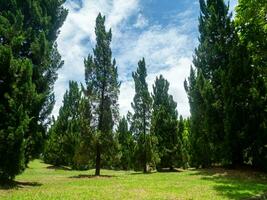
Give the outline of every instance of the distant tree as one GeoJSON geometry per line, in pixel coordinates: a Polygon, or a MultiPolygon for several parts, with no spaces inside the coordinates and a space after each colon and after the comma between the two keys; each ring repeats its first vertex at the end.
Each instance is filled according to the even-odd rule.
{"type": "Polygon", "coordinates": [[[89,98],[85,97],[87,96],[82,96],[81,100],[80,101],[78,118],[79,122],[80,130],[79,141],[75,149],[75,153],[73,158],[73,162],[74,168],[79,169],[87,169],[92,166],[89,164],[92,163],[92,159],[94,155],[91,151],[91,145],[92,147],[94,142],[93,139],[94,130],[91,126],[92,122],[92,110],[89,98]]]}
{"type": "Polygon", "coordinates": [[[182,159],[178,160],[179,165],[183,167],[183,168],[187,168],[190,166],[191,160],[190,152],[191,148],[190,143],[190,119],[183,119],[183,118],[181,115],[178,122],[178,137],[182,139],[180,139],[182,143],[181,154],[181,158],[182,159]]]}
{"type": "Polygon", "coordinates": [[[131,120],[131,131],[133,132],[136,142],[135,152],[136,168],[140,169],[141,167],[143,170],[145,174],[148,169],[148,165],[155,166],[158,161],[158,156],[156,151],[156,147],[157,139],[150,131],[151,120],[152,100],[148,90],[148,86],[146,82],[146,78],[147,74],[146,69],[145,59],[144,58],[138,62],[138,66],[137,71],[132,74],[135,84],[135,95],[132,103],[133,113],[131,120]]]}
{"type": "Polygon", "coordinates": [[[133,159],[134,145],[134,141],[132,133],[129,131],[127,119],[124,116],[119,122],[117,130],[117,138],[120,146],[120,150],[121,156],[119,166],[120,167],[125,170],[128,170],[133,168],[133,159]]]}
{"type": "Polygon", "coordinates": [[[66,91],[63,101],[63,105],[60,109],[58,118],[52,126],[49,133],[49,138],[47,142],[45,150],[44,157],[45,162],[56,165],[67,165],[75,168],[76,164],[74,162],[74,157],[79,144],[80,144],[81,136],[80,111],[79,109],[81,101],[81,90],[80,90],[77,82],[71,81],[69,83],[69,91],[66,91]]]}
{"type": "Polygon", "coordinates": [[[169,94],[169,82],[164,79],[162,75],[158,76],[160,77],[156,77],[155,83],[153,87],[153,92],[152,96],[153,102],[152,123],[151,128],[151,132],[157,137],[158,141],[157,147],[158,149],[160,160],[161,160],[158,166],[160,168],[164,167],[168,167],[172,170],[177,163],[177,160],[181,159],[181,155],[182,143],[181,138],[178,137],[178,129],[177,122],[178,114],[176,109],[177,103],[173,99],[172,95],[169,94]]]}
{"type": "Polygon", "coordinates": [[[187,168],[190,166],[190,144],[190,140],[189,136],[190,132],[190,121],[189,119],[185,119],[181,116],[179,117],[178,126],[178,141],[180,145],[180,150],[179,148],[178,154],[179,156],[177,161],[176,162],[180,167],[187,168]]]}
{"type": "Polygon", "coordinates": [[[113,126],[119,115],[118,112],[118,97],[120,84],[118,81],[118,76],[116,64],[115,60],[112,61],[112,54],[110,46],[112,34],[110,29],[107,33],[104,25],[105,21],[105,17],[99,14],[96,20],[96,26],[95,30],[96,36],[96,46],[93,52],[94,56],[89,55],[87,59],[85,59],[85,74],[86,90],[86,94],[89,99],[92,106],[92,114],[95,121],[91,123],[94,128],[95,126],[94,137],[94,148],[95,156],[95,175],[100,175],[101,161],[101,157],[105,156],[105,154],[112,156],[112,150],[114,146],[114,141],[113,126]]]}

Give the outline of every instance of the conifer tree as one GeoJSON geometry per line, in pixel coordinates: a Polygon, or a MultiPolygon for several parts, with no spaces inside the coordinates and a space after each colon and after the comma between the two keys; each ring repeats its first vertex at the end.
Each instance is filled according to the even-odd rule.
{"type": "Polygon", "coordinates": [[[135,95],[132,104],[131,104],[134,112],[131,119],[131,131],[133,132],[136,142],[135,152],[136,168],[138,169],[142,168],[145,174],[148,170],[148,165],[154,166],[158,161],[158,156],[156,150],[156,146],[157,140],[155,136],[150,132],[151,119],[152,103],[152,99],[150,95],[148,90],[148,86],[146,82],[146,78],[147,74],[146,69],[145,59],[144,58],[138,62],[138,66],[137,71],[132,74],[135,84],[135,95]]]}
{"type": "MultiPolygon", "coordinates": [[[[232,41],[234,36],[233,31],[233,26],[231,22],[231,16],[228,12],[228,6],[226,6],[223,0],[200,0],[200,4],[201,12],[199,20],[199,29],[200,35],[199,40],[200,44],[196,50],[193,62],[197,70],[197,76],[195,80],[195,84],[196,88],[192,92],[200,97],[191,96],[191,105],[196,108],[191,108],[192,122],[192,133],[196,136],[195,140],[199,142],[204,138],[203,142],[209,140],[209,144],[207,148],[204,144],[199,146],[205,147],[205,151],[200,149],[196,152],[210,152],[210,161],[206,160],[205,165],[209,165],[215,162],[220,162],[224,156],[225,141],[225,137],[224,124],[224,96],[223,83],[230,61],[230,54],[233,43],[232,41]],[[201,126],[200,130],[193,127],[201,126]],[[201,99],[201,104],[195,103],[201,99]],[[199,133],[194,134],[194,130],[199,133]],[[194,123],[200,123],[195,125],[194,123]],[[197,120],[195,121],[195,116],[197,120]],[[208,150],[208,148],[213,148],[208,150]]],[[[194,84],[189,81],[189,84],[194,88],[194,84]]]]}
{"type": "Polygon", "coordinates": [[[13,178],[25,169],[25,149],[26,143],[25,138],[25,134],[28,130],[31,119],[30,116],[30,109],[37,96],[35,86],[32,81],[32,65],[29,59],[20,58],[15,59],[10,46],[0,44],[0,81],[1,79],[0,88],[0,111],[1,115],[0,120],[0,181],[7,181],[13,178]]]}
{"type": "Polygon", "coordinates": [[[29,161],[29,160],[38,156],[42,149],[45,133],[47,126],[50,121],[49,116],[52,110],[55,101],[53,93],[53,85],[57,77],[57,73],[56,72],[63,64],[59,55],[55,41],[59,32],[58,30],[62,25],[68,12],[62,6],[65,1],[53,0],[47,1],[35,0],[37,1],[27,0],[23,1],[19,0],[2,0],[0,3],[0,45],[9,46],[11,50],[13,59],[28,59],[31,66],[31,79],[35,86],[37,96],[28,109],[28,113],[30,120],[28,128],[24,133],[25,153],[25,157],[24,161],[26,165],[29,161]]]}
{"type": "Polygon", "coordinates": [[[91,166],[90,163],[92,163],[92,159],[94,155],[91,151],[91,147],[93,144],[93,128],[91,127],[92,121],[92,115],[91,106],[89,98],[83,95],[80,101],[79,107],[78,110],[79,110],[78,117],[80,129],[80,131],[78,143],[75,148],[75,151],[73,159],[73,165],[75,169],[87,169],[91,166]]]}
{"type": "Polygon", "coordinates": [[[89,98],[92,105],[92,113],[95,120],[92,125],[95,127],[94,135],[95,169],[95,175],[100,175],[101,162],[101,158],[107,154],[111,155],[114,145],[114,141],[113,128],[114,124],[118,118],[118,97],[120,84],[118,81],[118,76],[115,58],[112,62],[112,52],[110,46],[112,35],[111,30],[106,31],[105,26],[105,17],[99,14],[96,20],[95,35],[96,33],[96,46],[93,50],[93,56],[89,55],[85,62],[85,71],[86,93],[87,97],[89,98]]]}
{"type": "Polygon", "coordinates": [[[189,136],[190,132],[190,120],[188,119],[183,119],[183,118],[181,115],[178,122],[178,138],[182,138],[180,139],[181,143],[181,147],[180,154],[181,156],[178,161],[179,166],[183,167],[184,168],[188,168],[190,165],[190,140],[189,136]]]}
{"type": "Polygon", "coordinates": [[[185,80],[185,89],[188,95],[190,107],[191,116],[190,121],[190,135],[191,157],[191,162],[192,166],[199,167],[201,166],[204,167],[211,165],[212,159],[212,143],[210,133],[208,132],[206,127],[208,124],[206,120],[206,109],[205,96],[203,93],[207,81],[205,79],[203,75],[201,69],[196,76],[196,71],[191,66],[190,76],[188,80],[189,84],[185,80]]]}
{"type": "Polygon", "coordinates": [[[117,137],[120,147],[121,156],[119,166],[120,167],[125,170],[128,170],[133,168],[133,161],[134,143],[133,137],[132,135],[128,128],[128,123],[126,118],[124,116],[119,122],[117,130],[117,137]]]}
{"type": "Polygon", "coordinates": [[[81,101],[81,92],[79,88],[78,83],[70,80],[69,85],[69,90],[65,93],[62,106],[59,111],[59,116],[55,122],[52,126],[50,130],[49,138],[46,145],[44,156],[44,160],[48,163],[56,165],[67,165],[75,168],[76,164],[74,163],[74,159],[75,153],[80,143],[81,134],[80,115],[80,111],[79,109],[81,101]]]}
{"type": "Polygon", "coordinates": [[[267,116],[266,118],[267,106],[267,58],[266,54],[267,44],[267,37],[266,18],[267,6],[266,1],[260,0],[256,3],[252,1],[239,0],[235,22],[239,40],[238,48],[234,57],[236,60],[233,74],[229,73],[232,81],[232,86],[238,78],[239,81],[238,88],[240,92],[235,97],[231,102],[238,102],[234,105],[235,109],[237,106],[239,112],[235,112],[235,117],[242,120],[238,125],[239,132],[243,139],[243,145],[246,152],[245,157],[246,161],[251,160],[254,167],[267,171],[267,147],[266,143],[267,139],[267,116]],[[236,75],[236,80],[232,77],[236,75]]]}
{"type": "Polygon", "coordinates": [[[158,140],[158,144],[157,146],[160,158],[160,162],[157,168],[168,167],[172,170],[177,163],[177,160],[181,159],[181,151],[182,147],[181,138],[178,137],[178,129],[177,122],[178,114],[176,110],[177,103],[173,99],[172,95],[169,94],[169,82],[164,79],[162,75],[158,76],[160,77],[156,77],[155,83],[153,87],[153,95],[152,93],[153,105],[152,119],[151,132],[156,136],[158,140]]]}

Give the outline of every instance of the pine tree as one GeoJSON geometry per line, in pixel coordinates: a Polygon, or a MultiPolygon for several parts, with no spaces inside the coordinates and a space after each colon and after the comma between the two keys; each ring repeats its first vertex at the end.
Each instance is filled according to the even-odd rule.
{"type": "MultiPolygon", "coordinates": [[[[196,50],[193,62],[197,70],[197,76],[195,80],[195,88],[192,93],[195,93],[196,97],[191,96],[191,101],[195,108],[191,108],[192,122],[192,133],[194,135],[196,141],[201,142],[198,138],[199,137],[203,138],[208,137],[202,142],[209,141],[210,145],[208,145],[209,150],[207,149],[202,151],[204,154],[206,151],[210,152],[211,161],[206,160],[206,165],[210,165],[214,162],[220,162],[224,157],[225,142],[221,142],[225,140],[224,121],[224,96],[225,98],[223,87],[224,78],[230,63],[230,53],[233,45],[232,41],[234,36],[233,31],[233,26],[231,22],[231,16],[228,12],[228,6],[226,6],[223,0],[200,0],[201,14],[199,20],[199,29],[200,35],[199,40],[200,44],[196,50]],[[201,129],[196,129],[193,127],[201,126],[201,129]],[[201,123],[197,125],[193,123],[198,123],[201,118],[201,123]],[[201,99],[201,104],[195,103],[201,99]],[[195,131],[199,133],[194,133],[195,131]]],[[[194,89],[194,83],[188,82],[194,89]]],[[[198,152],[202,152],[200,148],[198,152]]]]}
{"type": "Polygon", "coordinates": [[[155,83],[153,87],[153,92],[152,96],[153,102],[152,122],[151,131],[158,139],[158,143],[157,147],[159,152],[160,159],[161,161],[158,166],[160,168],[165,167],[169,167],[171,171],[177,163],[177,160],[182,157],[178,155],[182,148],[181,138],[178,137],[178,129],[177,122],[178,114],[176,110],[177,103],[173,99],[172,95],[169,94],[169,82],[164,79],[162,75],[158,76],[160,77],[156,77],[155,83]]]}
{"type": "Polygon", "coordinates": [[[133,132],[136,142],[135,152],[136,168],[138,169],[142,168],[146,174],[148,165],[154,166],[158,162],[158,158],[156,150],[156,146],[157,140],[155,136],[151,134],[150,129],[151,122],[152,100],[148,90],[148,86],[146,82],[146,78],[147,74],[146,69],[145,59],[144,58],[138,62],[138,66],[137,71],[132,74],[135,84],[135,95],[132,104],[131,104],[134,112],[131,119],[131,131],[133,132]]]}
{"type": "Polygon", "coordinates": [[[204,88],[209,88],[208,84],[203,75],[201,70],[199,70],[197,76],[195,71],[191,66],[190,76],[188,80],[189,84],[185,80],[185,89],[188,95],[190,107],[191,116],[190,121],[190,135],[191,157],[191,162],[192,166],[198,167],[203,166],[201,167],[206,167],[211,165],[213,156],[212,151],[212,138],[209,131],[206,130],[208,125],[206,117],[207,104],[205,102],[205,94],[203,93],[206,89],[204,88]]]}
{"type": "Polygon", "coordinates": [[[117,137],[120,147],[121,156],[120,160],[119,167],[125,170],[128,170],[133,168],[133,161],[134,143],[133,137],[132,135],[128,128],[128,123],[126,118],[124,116],[119,122],[117,130],[117,137]]]}
{"type": "Polygon", "coordinates": [[[96,36],[96,46],[93,52],[93,56],[89,55],[85,62],[85,71],[86,93],[92,105],[92,112],[94,120],[93,125],[95,128],[94,134],[95,148],[95,160],[96,168],[95,175],[100,175],[101,160],[101,156],[105,156],[105,154],[111,155],[114,144],[113,126],[118,117],[118,102],[119,86],[117,69],[115,59],[112,62],[112,54],[110,46],[112,36],[111,29],[107,32],[105,28],[105,17],[99,14],[96,20],[96,26],[95,30],[96,36]]]}
{"type": "Polygon", "coordinates": [[[92,120],[92,116],[90,100],[85,96],[82,96],[81,100],[80,101],[78,118],[79,122],[80,130],[79,141],[77,145],[76,146],[74,155],[73,160],[73,165],[75,169],[87,169],[91,166],[89,166],[92,161],[93,154],[91,151],[91,147],[93,144],[93,130],[91,126],[92,120]]]}
{"type": "Polygon", "coordinates": [[[241,97],[238,101],[239,112],[236,112],[236,117],[242,119],[239,132],[244,139],[244,147],[246,151],[246,161],[251,160],[254,167],[267,171],[267,148],[266,144],[267,138],[267,117],[266,119],[267,106],[267,59],[266,53],[267,45],[266,15],[267,9],[266,1],[262,0],[256,1],[258,2],[240,0],[237,9],[237,14],[235,20],[236,27],[239,38],[239,48],[236,56],[234,57],[240,62],[236,61],[235,73],[239,80],[241,80],[238,87],[241,92],[241,97]]]}
{"type": "Polygon", "coordinates": [[[81,99],[81,92],[79,88],[78,83],[70,80],[69,85],[69,91],[66,91],[65,96],[64,94],[63,104],[59,111],[59,115],[57,119],[50,129],[50,133],[49,138],[46,145],[44,156],[44,160],[48,163],[56,165],[67,165],[75,168],[76,164],[74,163],[74,159],[75,153],[80,142],[81,135],[80,114],[79,110],[81,99]]]}
{"type": "Polygon", "coordinates": [[[37,1],[27,0],[23,1],[19,0],[2,0],[0,3],[0,44],[6,46],[10,46],[12,53],[13,59],[28,59],[32,68],[31,79],[35,86],[38,95],[29,108],[29,113],[28,113],[30,120],[29,128],[24,132],[25,146],[25,157],[24,161],[26,165],[29,161],[29,160],[38,156],[42,150],[43,140],[47,126],[50,121],[49,116],[52,110],[55,101],[53,93],[53,85],[57,77],[57,73],[56,72],[63,64],[59,55],[55,41],[59,32],[58,30],[62,25],[68,12],[63,7],[64,0],[35,0],[37,1]]]}
{"type": "Polygon", "coordinates": [[[188,168],[190,165],[191,160],[190,155],[190,137],[189,139],[190,133],[190,119],[183,119],[183,118],[181,115],[178,122],[178,138],[182,138],[180,140],[182,144],[181,147],[181,153],[180,151],[181,157],[179,161],[178,160],[179,165],[183,167],[184,168],[188,168]]]}
{"type": "MultiPolygon", "coordinates": [[[[28,130],[31,119],[29,115],[31,107],[37,96],[35,87],[32,81],[32,64],[28,59],[20,58],[14,58],[11,47],[7,45],[0,44],[0,81],[1,79],[0,88],[0,111],[1,115],[0,122],[0,181],[6,181],[14,178],[18,174],[22,172],[25,168],[25,147],[26,143],[25,138],[25,134],[28,130]]],[[[18,38],[12,38],[15,40],[18,38]]]]}

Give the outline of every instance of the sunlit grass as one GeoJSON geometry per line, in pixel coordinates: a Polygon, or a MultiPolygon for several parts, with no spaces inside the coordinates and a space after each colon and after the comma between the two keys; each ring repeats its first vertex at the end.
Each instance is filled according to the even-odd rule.
{"type": "Polygon", "coordinates": [[[46,200],[53,199],[142,199],[210,199],[242,199],[267,192],[267,177],[260,173],[253,173],[249,171],[239,171],[218,169],[202,170],[189,170],[178,172],[168,172],[145,174],[129,171],[127,172],[123,171],[101,170],[103,177],[93,177],[94,170],[84,171],[74,171],[66,169],[56,169],[37,160],[31,162],[28,169],[21,175],[16,178],[17,184],[9,188],[5,187],[0,190],[0,199],[42,199],[46,200]]]}

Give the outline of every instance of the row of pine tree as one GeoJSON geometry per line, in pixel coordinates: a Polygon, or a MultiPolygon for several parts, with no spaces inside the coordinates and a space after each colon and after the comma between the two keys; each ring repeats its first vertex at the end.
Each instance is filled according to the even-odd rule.
{"type": "Polygon", "coordinates": [[[120,119],[118,105],[118,98],[120,87],[116,63],[110,47],[112,36],[111,30],[105,29],[105,17],[99,14],[96,20],[96,45],[92,54],[84,60],[85,76],[85,84],[69,81],[69,90],[65,93],[63,103],[56,120],[50,117],[55,101],[53,86],[57,78],[57,70],[62,67],[63,63],[57,49],[56,41],[59,31],[67,15],[63,0],[0,0],[0,176],[0,180],[12,179],[26,168],[29,161],[41,156],[45,162],[56,165],[66,165],[76,169],[96,168],[95,174],[100,175],[100,167],[149,171],[154,169],[161,170],[167,168],[172,170],[176,167],[209,167],[213,165],[224,165],[239,166],[247,164],[257,169],[267,170],[267,47],[267,24],[266,20],[267,6],[265,0],[240,0],[234,18],[223,0],[200,0],[199,34],[199,45],[194,54],[190,77],[185,82],[185,89],[188,95],[191,112],[190,119],[178,118],[177,105],[169,93],[169,82],[162,76],[157,77],[153,86],[152,95],[148,90],[146,79],[147,73],[145,59],[140,60],[136,71],[132,75],[135,85],[135,94],[132,104],[133,112],[120,119]]]}
{"type": "MultiPolygon", "coordinates": [[[[135,94],[132,105],[133,113],[128,113],[127,118],[119,119],[118,98],[120,84],[118,81],[118,74],[115,60],[112,60],[112,54],[110,46],[111,40],[111,31],[106,31],[105,24],[105,18],[100,13],[96,20],[96,46],[93,50],[93,55],[89,55],[84,61],[85,73],[85,85],[79,86],[78,82],[69,81],[69,90],[65,93],[62,107],[60,109],[58,118],[53,123],[48,133],[48,138],[46,142],[44,154],[44,161],[54,165],[66,165],[76,169],[87,169],[91,167],[95,167],[95,174],[100,175],[100,167],[123,169],[127,170],[131,169],[142,170],[146,172],[156,167],[159,169],[166,168],[172,168],[182,165],[182,157],[187,158],[189,157],[181,154],[189,151],[182,151],[182,144],[185,127],[183,118],[180,119],[180,129],[178,126],[178,115],[176,109],[177,104],[174,101],[172,96],[168,94],[169,85],[168,81],[161,76],[156,79],[152,95],[149,93],[146,78],[147,74],[145,60],[143,59],[139,61],[137,71],[132,74],[135,85],[135,94]],[[116,122],[118,122],[118,126],[114,127],[116,122]]],[[[188,159],[184,159],[183,166],[188,166],[188,159]]]]}

